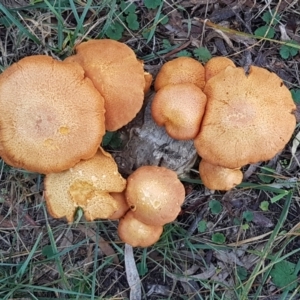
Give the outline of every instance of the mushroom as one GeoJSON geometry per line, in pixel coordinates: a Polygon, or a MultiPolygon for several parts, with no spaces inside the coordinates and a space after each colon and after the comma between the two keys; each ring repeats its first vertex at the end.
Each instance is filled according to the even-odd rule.
{"type": "Polygon", "coordinates": [[[199,170],[200,176],[204,185],[208,188],[212,190],[224,190],[226,191],[231,189],[242,182],[243,176],[243,172],[239,169],[229,169],[224,167],[213,165],[202,159],[199,166],[199,170]]]}
{"type": "Polygon", "coordinates": [[[169,136],[175,139],[182,140],[187,140],[195,138],[199,131],[202,118],[205,109],[206,101],[206,95],[195,85],[191,83],[183,83],[181,84],[167,85],[158,90],[154,98],[151,108],[153,120],[160,126],[165,126],[169,136]]]}
{"type": "Polygon", "coordinates": [[[251,66],[247,76],[243,69],[229,66],[218,74],[212,77],[206,84],[204,91],[207,97],[207,104],[200,131],[194,142],[197,151],[202,158],[211,164],[233,169],[239,168],[247,164],[270,159],[283,149],[293,133],[296,123],[294,112],[296,108],[290,92],[277,75],[262,68],[251,66]]]}
{"type": "Polygon", "coordinates": [[[1,146],[0,154],[4,161],[15,167],[41,173],[59,172],[73,166],[82,159],[89,159],[95,154],[105,132],[104,119],[104,100],[88,78],[85,78],[83,69],[77,64],[73,63],[61,62],[44,55],[35,55],[22,59],[5,70],[0,76],[0,142],[1,146]]]}
{"type": "Polygon", "coordinates": [[[155,91],[157,91],[163,87],[170,84],[189,83],[193,83],[201,89],[205,86],[205,71],[203,65],[195,59],[187,57],[179,57],[164,64],[157,75],[154,85],[155,91]]]}
{"type": "Polygon", "coordinates": [[[44,181],[45,189],[45,197],[48,210],[50,214],[55,218],[67,217],[68,222],[72,222],[74,218],[74,214],[77,208],[81,207],[84,211],[85,218],[90,221],[100,218],[106,219],[111,217],[114,213],[120,209],[120,205],[116,199],[108,193],[121,192],[125,189],[126,181],[118,172],[117,165],[110,154],[100,148],[95,156],[89,160],[81,161],[69,170],[58,173],[47,174],[44,181]]]}
{"type": "Polygon", "coordinates": [[[212,77],[216,75],[227,67],[229,66],[234,67],[235,67],[235,65],[233,61],[226,57],[213,57],[206,63],[204,67],[205,69],[205,80],[207,81],[212,77]]]}
{"type": "Polygon", "coordinates": [[[106,130],[110,131],[114,131],[129,123],[136,115],[142,107],[144,96],[144,91],[146,84],[145,79],[148,83],[149,77],[144,74],[143,63],[137,59],[135,54],[132,49],[125,44],[113,40],[105,39],[100,40],[91,40],[79,44],[76,48],[76,55],[67,58],[65,62],[78,62],[83,68],[87,77],[91,79],[94,84],[105,100],[105,108],[106,112],[105,117],[106,130]]]}
{"type": "Polygon", "coordinates": [[[124,216],[129,209],[126,199],[124,190],[123,192],[117,193],[110,193],[110,197],[111,196],[117,201],[118,207],[117,211],[113,212],[115,213],[108,218],[111,220],[115,220],[119,219],[124,216]]]}
{"type": "Polygon", "coordinates": [[[170,222],[174,221],[181,209],[180,207],[184,200],[185,196],[185,190],[183,185],[177,177],[177,173],[164,167],[152,166],[142,166],[132,173],[127,180],[127,186],[125,192],[127,202],[133,213],[133,216],[138,220],[148,225],[160,226],[170,222]]]}
{"type": "Polygon", "coordinates": [[[158,241],[163,231],[163,226],[148,225],[141,222],[135,218],[132,211],[128,211],[125,216],[120,219],[118,227],[118,234],[122,241],[134,247],[147,247],[152,245],[158,241]]]}

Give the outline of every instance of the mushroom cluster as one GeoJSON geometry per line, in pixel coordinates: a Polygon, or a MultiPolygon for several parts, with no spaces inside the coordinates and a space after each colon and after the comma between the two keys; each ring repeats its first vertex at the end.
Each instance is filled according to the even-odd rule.
{"type": "Polygon", "coordinates": [[[163,230],[163,225],[174,220],[178,214],[185,195],[184,189],[175,172],[161,167],[144,167],[137,170],[128,179],[128,184],[118,171],[118,167],[112,156],[100,147],[105,131],[114,131],[130,122],[142,107],[144,96],[150,88],[153,76],[143,70],[143,62],[138,60],[132,50],[124,44],[110,40],[92,40],[76,46],[76,54],[62,61],[43,55],[36,55],[24,58],[5,70],[0,76],[0,106],[3,113],[0,116],[0,154],[4,161],[12,166],[39,173],[45,174],[44,185],[44,194],[49,214],[55,218],[65,218],[69,222],[73,222],[76,210],[81,208],[87,221],[98,219],[120,219],[118,231],[122,240],[132,245],[145,247],[153,244],[158,240],[163,230]]]}
{"type": "Polygon", "coordinates": [[[139,168],[130,175],[127,180],[127,186],[125,192],[126,201],[130,209],[119,222],[118,231],[120,238],[125,242],[133,246],[147,247],[155,243],[159,238],[163,230],[163,225],[170,222],[174,221],[181,210],[181,206],[185,198],[185,190],[183,185],[178,178],[176,172],[163,167],[153,166],[144,166],[139,168]]]}
{"type": "MultiPolygon", "coordinates": [[[[105,39],[85,41],[76,47],[76,53],[62,61],[43,55],[36,55],[22,59],[4,71],[0,76],[0,155],[5,162],[15,167],[45,174],[45,198],[49,213],[56,218],[65,218],[72,223],[77,208],[82,207],[86,220],[105,219],[120,219],[118,231],[121,240],[133,246],[146,247],[156,242],[161,235],[165,224],[174,221],[180,211],[185,195],[184,187],[174,171],[159,166],[144,166],[137,169],[125,180],[118,171],[118,167],[112,156],[99,146],[106,131],[115,131],[130,122],[142,107],[145,93],[149,91],[152,81],[152,75],[144,71],[143,62],[137,59],[133,51],[123,43],[105,39]]],[[[270,159],[284,147],[292,135],[296,122],[293,112],[296,108],[289,91],[278,76],[262,68],[251,66],[247,74],[227,58],[213,58],[204,66],[193,58],[181,57],[164,64],[156,78],[154,86],[156,92],[151,108],[152,117],[158,125],[165,126],[167,132],[172,138],[180,140],[194,140],[194,146],[202,159],[199,166],[199,172],[203,182],[209,189],[229,190],[242,181],[242,167],[247,164],[270,159]]]]}
{"type": "Polygon", "coordinates": [[[46,55],[34,55],[22,59],[5,70],[0,76],[0,155],[5,162],[14,167],[45,174],[45,197],[48,209],[52,216],[58,218],[65,217],[69,222],[73,221],[76,208],[81,207],[87,220],[102,218],[120,218],[128,209],[128,205],[118,196],[125,189],[126,181],[119,173],[117,165],[111,156],[99,147],[106,131],[119,129],[133,119],[142,106],[144,95],[151,86],[152,76],[143,70],[143,62],[137,59],[133,51],[123,43],[105,40],[92,40],[76,46],[76,54],[61,62],[46,55]]]}
{"type": "Polygon", "coordinates": [[[178,58],[164,65],[156,78],[155,86],[158,90],[152,105],[152,116],[159,126],[164,125],[168,134],[172,137],[178,139],[186,139],[184,134],[173,134],[179,128],[178,123],[183,131],[197,133],[186,136],[194,140],[194,144],[198,153],[202,158],[199,168],[200,175],[204,185],[213,190],[229,190],[241,182],[243,177],[241,169],[244,165],[270,159],[282,150],[291,137],[296,124],[294,113],[296,108],[289,91],[282,81],[277,75],[259,67],[251,66],[247,75],[243,68],[237,67],[229,58],[217,57],[210,60],[202,70],[197,64],[194,69],[198,77],[198,81],[191,70],[191,58],[186,59],[178,58]],[[191,88],[192,85],[199,87],[198,97],[205,97],[204,101],[196,100],[196,90],[191,88]],[[192,132],[187,124],[195,124],[194,130],[192,132]],[[165,82],[161,83],[162,78],[165,78],[165,82]]]}
{"type": "Polygon", "coordinates": [[[73,166],[81,160],[89,159],[95,155],[106,131],[116,130],[131,121],[142,107],[144,94],[151,84],[152,76],[144,71],[142,61],[137,59],[133,50],[126,45],[116,41],[104,39],[105,40],[92,40],[79,44],[76,48],[77,53],[61,62],[46,55],[34,55],[22,59],[5,70],[0,76],[0,154],[4,161],[13,166],[44,174],[66,170],[73,166]]]}

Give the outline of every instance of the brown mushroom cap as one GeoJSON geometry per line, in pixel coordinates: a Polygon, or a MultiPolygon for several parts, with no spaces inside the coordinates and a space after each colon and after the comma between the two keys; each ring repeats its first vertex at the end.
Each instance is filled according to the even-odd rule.
{"type": "Polygon", "coordinates": [[[118,207],[117,211],[113,212],[115,213],[109,217],[110,220],[114,220],[119,219],[126,214],[126,213],[129,209],[129,207],[126,200],[125,193],[124,191],[120,193],[110,193],[110,194],[117,202],[118,207]]]}
{"type": "Polygon", "coordinates": [[[167,132],[172,138],[180,140],[187,140],[195,138],[199,131],[206,104],[206,95],[195,85],[191,83],[182,83],[184,84],[169,85],[165,86],[158,91],[155,96],[151,107],[152,115],[155,122],[160,126],[165,126],[167,132]]]}
{"type": "Polygon", "coordinates": [[[181,209],[180,207],[185,198],[185,191],[184,187],[177,177],[177,173],[164,167],[150,166],[144,166],[139,168],[128,177],[127,182],[127,186],[125,193],[128,205],[133,212],[134,217],[145,224],[159,226],[174,221],[181,209]]]}
{"type": "Polygon", "coordinates": [[[109,131],[114,131],[125,125],[133,119],[141,108],[143,103],[145,82],[143,64],[137,59],[133,50],[123,43],[107,39],[101,40],[92,40],[79,44],[76,48],[76,54],[68,58],[64,61],[77,62],[82,66],[85,71],[86,76],[90,78],[105,100],[105,108],[106,112],[105,116],[106,128],[109,131]]]}
{"type": "Polygon", "coordinates": [[[12,166],[42,173],[59,172],[71,167],[82,159],[88,159],[95,154],[105,132],[104,121],[104,100],[89,79],[85,78],[83,69],[77,64],[61,62],[44,55],[37,55],[24,58],[7,69],[0,75],[0,140],[1,148],[0,152],[3,159],[12,166]]]}
{"type": "Polygon", "coordinates": [[[208,188],[212,190],[229,190],[233,188],[237,185],[241,183],[243,178],[243,174],[240,169],[230,169],[219,166],[213,165],[202,159],[199,166],[199,171],[201,179],[204,185],[208,188]]]}
{"type": "Polygon", "coordinates": [[[44,181],[45,187],[45,197],[49,213],[55,218],[66,217],[69,222],[73,221],[75,212],[77,207],[83,208],[85,217],[89,221],[100,218],[108,218],[116,212],[119,208],[117,201],[108,193],[113,192],[122,192],[125,188],[126,180],[122,178],[118,171],[117,165],[110,154],[100,148],[94,157],[88,160],[80,162],[70,169],[66,171],[58,173],[47,174],[44,181]]]}
{"type": "Polygon", "coordinates": [[[188,57],[180,57],[167,62],[163,65],[158,73],[154,83],[155,91],[157,91],[163,87],[170,84],[189,83],[193,83],[201,89],[205,86],[205,73],[203,65],[195,59],[188,57]]]}
{"type": "Polygon", "coordinates": [[[226,57],[213,57],[206,63],[204,67],[205,69],[205,80],[207,81],[212,77],[216,75],[220,72],[228,67],[228,66],[235,67],[235,65],[233,61],[226,57]]]}
{"type": "Polygon", "coordinates": [[[207,96],[207,102],[205,114],[202,123],[200,132],[195,140],[195,146],[199,154],[202,158],[210,163],[232,169],[239,168],[244,165],[270,159],[276,155],[286,144],[289,140],[295,128],[296,120],[294,115],[295,105],[292,99],[291,94],[282,81],[277,75],[261,68],[252,66],[247,76],[242,68],[227,67],[226,69],[210,79],[205,86],[204,92],[207,96]]]}
{"type": "Polygon", "coordinates": [[[141,222],[135,218],[132,211],[128,211],[124,217],[120,219],[118,227],[118,234],[122,241],[134,247],[147,247],[152,245],[158,241],[163,231],[163,226],[148,225],[141,222]]]}

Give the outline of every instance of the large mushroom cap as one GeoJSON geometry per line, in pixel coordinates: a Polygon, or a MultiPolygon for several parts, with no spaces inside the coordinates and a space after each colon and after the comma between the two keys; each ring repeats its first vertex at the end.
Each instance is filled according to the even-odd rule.
{"type": "Polygon", "coordinates": [[[132,211],[128,211],[124,217],[120,219],[118,227],[118,234],[122,241],[134,247],[147,247],[152,245],[158,241],[163,231],[163,226],[148,225],[141,222],[135,218],[132,211]]]}
{"type": "Polygon", "coordinates": [[[241,169],[230,169],[219,166],[213,165],[202,159],[199,166],[199,171],[201,179],[204,185],[208,188],[212,190],[222,190],[226,191],[231,189],[242,182],[243,176],[241,169]]]}
{"type": "Polygon", "coordinates": [[[259,67],[251,67],[247,76],[242,68],[229,67],[210,79],[205,86],[204,92],[207,96],[207,104],[199,135],[195,138],[195,146],[200,156],[207,161],[212,164],[218,165],[232,169],[238,168],[247,164],[270,159],[276,155],[286,144],[289,140],[295,128],[296,120],[293,113],[296,108],[291,96],[290,92],[277,75],[259,67]]]}
{"type": "Polygon", "coordinates": [[[66,59],[65,61],[73,62],[77,62],[85,69],[86,76],[90,78],[105,100],[106,120],[106,129],[109,131],[114,131],[125,125],[133,119],[141,108],[143,103],[144,96],[145,80],[144,76],[143,63],[137,59],[133,50],[124,44],[113,40],[104,39],[102,40],[92,40],[79,44],[76,48],[76,54],[66,59]]]}
{"type": "Polygon", "coordinates": [[[233,61],[226,57],[225,57],[217,56],[219,57],[214,57],[209,60],[205,65],[204,67],[205,69],[205,80],[207,81],[212,77],[216,75],[220,72],[224,70],[227,66],[235,67],[235,65],[233,61]]]}
{"type": "Polygon", "coordinates": [[[113,192],[122,192],[125,188],[126,180],[122,178],[118,171],[117,165],[110,154],[100,148],[94,157],[88,160],[80,162],[70,169],[66,171],[58,173],[47,174],[44,181],[45,187],[45,197],[49,213],[56,218],[66,217],[69,222],[73,222],[75,210],[79,207],[83,208],[85,217],[88,221],[100,218],[108,218],[114,214],[120,207],[116,200],[108,193],[113,192]]]}
{"type": "Polygon", "coordinates": [[[173,171],[163,167],[151,166],[144,166],[139,168],[128,177],[127,182],[127,186],[125,192],[126,198],[130,208],[133,212],[134,217],[145,224],[159,226],[174,221],[181,209],[180,207],[184,200],[185,196],[185,191],[184,187],[177,177],[177,174],[173,171]]]}
{"type": "Polygon", "coordinates": [[[167,62],[163,65],[156,77],[154,85],[156,91],[165,86],[170,84],[189,83],[193,83],[201,89],[205,86],[205,73],[203,65],[195,59],[188,57],[180,57],[167,62]]]}
{"type": "Polygon", "coordinates": [[[155,96],[151,107],[153,120],[160,126],[165,126],[167,132],[172,138],[180,140],[186,140],[195,138],[200,129],[200,126],[205,109],[206,101],[206,95],[195,85],[191,83],[182,83],[184,84],[169,85],[165,86],[158,91],[155,96]]]}
{"type": "Polygon", "coordinates": [[[77,64],[61,62],[45,55],[27,57],[14,64],[3,72],[0,76],[0,131],[1,157],[8,163],[13,166],[41,173],[59,172],[71,167],[82,159],[88,159],[95,154],[105,132],[104,119],[104,100],[89,79],[85,78],[83,69],[77,64]]]}

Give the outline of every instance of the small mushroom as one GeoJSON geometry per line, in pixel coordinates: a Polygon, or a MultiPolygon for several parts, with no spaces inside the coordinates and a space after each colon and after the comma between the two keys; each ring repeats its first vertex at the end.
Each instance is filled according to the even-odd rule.
{"type": "Polygon", "coordinates": [[[76,48],[76,54],[66,59],[67,62],[78,62],[83,68],[87,77],[91,79],[94,84],[105,100],[105,108],[106,112],[105,117],[106,130],[110,131],[114,131],[129,123],[136,115],[142,107],[144,96],[144,91],[146,84],[145,80],[149,80],[148,76],[145,78],[143,67],[143,63],[137,59],[135,54],[132,49],[125,44],[113,40],[106,39],[92,40],[79,44],[76,48]]]}
{"type": "Polygon", "coordinates": [[[293,133],[296,123],[294,112],[296,108],[290,92],[278,76],[262,68],[251,66],[248,74],[241,68],[230,66],[211,78],[206,84],[204,91],[207,97],[207,104],[200,131],[194,142],[197,151],[202,158],[212,164],[232,169],[236,169],[248,164],[270,159],[283,149],[293,133]]]}
{"type": "Polygon", "coordinates": [[[152,245],[158,241],[163,231],[163,226],[148,225],[141,222],[135,218],[132,211],[128,211],[125,216],[120,219],[118,227],[118,234],[122,241],[134,247],[147,247],[152,245]]]}
{"type": "Polygon", "coordinates": [[[170,84],[189,83],[193,83],[201,89],[203,89],[205,82],[205,71],[203,65],[195,59],[188,57],[180,57],[167,62],[163,65],[160,70],[156,77],[154,85],[155,91],[157,91],[163,87],[170,84]]]}
{"type": "Polygon", "coordinates": [[[214,57],[209,60],[205,65],[204,67],[205,69],[205,80],[207,81],[212,77],[216,75],[229,66],[234,67],[235,67],[235,65],[233,61],[226,57],[222,57],[218,56],[220,57],[214,57]]]}
{"type": "Polygon", "coordinates": [[[151,108],[153,120],[160,126],[165,126],[169,136],[175,139],[182,140],[187,140],[195,138],[199,132],[203,114],[204,114],[206,102],[206,95],[195,85],[191,83],[183,83],[181,84],[167,85],[158,90],[154,98],[151,108]]]}
{"type": "Polygon", "coordinates": [[[127,180],[127,186],[125,192],[127,202],[133,213],[133,216],[141,222],[150,225],[160,226],[170,222],[174,221],[181,209],[180,207],[185,198],[185,190],[183,185],[177,177],[177,173],[164,167],[152,166],[144,166],[139,168],[130,175],[127,180]]]}
{"type": "Polygon", "coordinates": [[[239,169],[230,169],[215,165],[211,164],[204,160],[201,160],[199,167],[199,171],[201,179],[204,185],[208,188],[212,190],[222,190],[226,191],[231,189],[242,182],[243,176],[243,172],[239,169]]]}
{"type": "Polygon", "coordinates": [[[0,154],[4,161],[13,166],[35,172],[44,173],[59,172],[70,168],[83,159],[89,159],[95,154],[105,132],[104,119],[104,100],[88,78],[85,78],[83,69],[77,64],[58,61],[45,55],[35,55],[22,59],[5,70],[0,76],[0,142],[1,146],[0,154]]]}
{"type": "Polygon", "coordinates": [[[45,189],[45,197],[48,210],[50,214],[55,218],[67,217],[68,222],[72,222],[74,218],[74,214],[77,208],[81,207],[84,211],[85,218],[89,221],[102,218],[105,219],[110,218],[120,207],[117,200],[112,197],[109,193],[116,192],[121,192],[125,189],[126,181],[118,172],[117,165],[110,154],[100,148],[95,156],[89,160],[81,161],[72,168],[64,172],[47,174],[44,181],[45,189]]]}

